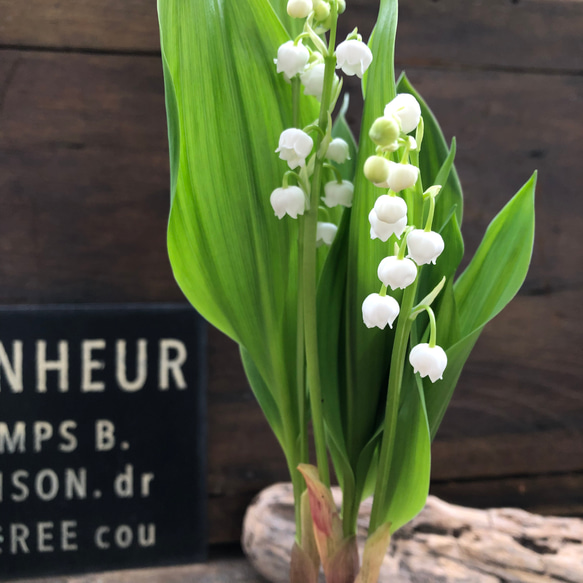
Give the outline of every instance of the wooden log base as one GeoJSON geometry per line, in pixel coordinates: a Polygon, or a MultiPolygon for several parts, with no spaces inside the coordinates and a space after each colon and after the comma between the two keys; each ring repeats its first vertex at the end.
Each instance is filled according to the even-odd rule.
{"type": "MultiPolygon", "coordinates": [[[[431,495],[424,510],[410,523],[395,534],[381,570],[380,583],[583,583],[583,520],[574,518],[545,517],[517,509],[499,509],[479,510],[449,504],[431,495]]],[[[272,583],[287,583],[289,558],[294,536],[293,495],[291,484],[281,483],[263,490],[248,509],[244,522],[243,547],[254,567],[272,583]]],[[[366,500],[361,507],[358,522],[358,539],[361,556],[370,516],[371,500],[366,500]]],[[[340,505],[341,494],[338,488],[333,488],[335,502],[340,505]]]]}

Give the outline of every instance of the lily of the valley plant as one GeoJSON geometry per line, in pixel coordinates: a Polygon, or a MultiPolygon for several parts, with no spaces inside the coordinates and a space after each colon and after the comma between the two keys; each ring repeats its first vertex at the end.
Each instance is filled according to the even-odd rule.
{"type": "Polygon", "coordinates": [[[238,343],[248,380],[285,454],[296,498],[296,540],[292,554],[291,581],[314,583],[321,564],[330,583],[374,583],[392,532],[413,518],[425,504],[430,476],[430,448],[465,362],[485,324],[509,302],[524,281],[532,250],[534,223],[534,176],[493,220],[472,260],[462,274],[456,274],[462,258],[462,193],[454,165],[455,142],[448,146],[432,113],[405,76],[394,80],[394,53],[398,0],[381,0],[376,27],[367,45],[355,29],[347,38],[337,39],[337,20],[345,8],[345,0],[158,0],[169,131],[172,198],[168,234],[169,254],[176,279],[189,300],[204,317],[238,343]],[[345,75],[362,78],[364,106],[358,147],[341,113],[333,119],[345,75]],[[354,542],[359,503],[371,493],[374,497],[368,538],[361,561],[354,542]],[[338,512],[330,494],[329,460],[344,496],[338,512]],[[312,424],[317,466],[309,465],[308,426],[312,424]]]}

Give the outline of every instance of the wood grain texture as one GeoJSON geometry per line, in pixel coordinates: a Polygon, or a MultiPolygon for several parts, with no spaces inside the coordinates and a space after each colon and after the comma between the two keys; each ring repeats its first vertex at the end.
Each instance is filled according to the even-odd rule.
{"type": "Polygon", "coordinates": [[[431,492],[435,495],[449,502],[481,508],[492,507],[514,507],[521,508],[544,515],[578,516],[583,518],[583,472],[565,474],[511,477],[486,480],[470,480],[432,483],[431,492]]]}
{"type": "MultiPolygon", "coordinates": [[[[519,2],[508,0],[402,0],[400,6],[400,24],[397,53],[398,61],[408,66],[424,65],[528,68],[583,72],[583,38],[580,32],[583,28],[583,4],[578,0],[531,0],[519,2]]],[[[148,0],[127,0],[120,2],[113,0],[28,0],[24,2],[13,0],[0,0],[0,45],[112,51],[154,52],[159,50],[158,30],[155,3],[148,0]]],[[[378,11],[378,0],[349,0],[346,16],[341,20],[342,32],[347,32],[357,25],[367,38],[378,11]]]]}
{"type": "Polygon", "coordinates": [[[0,51],[0,83],[2,99],[0,113],[0,218],[2,260],[0,264],[1,301],[5,303],[178,300],[182,297],[172,278],[165,246],[165,238],[168,208],[168,161],[161,66],[158,58],[120,57],[9,51],[0,51]]]}
{"type": "MultiPolygon", "coordinates": [[[[583,26],[583,4],[578,0],[529,0],[523,1],[499,0],[400,0],[399,5],[399,23],[396,54],[398,63],[408,66],[469,67],[556,70],[583,73],[583,39],[580,32],[583,26]]],[[[343,30],[358,25],[364,37],[368,38],[378,10],[378,2],[371,0],[351,0],[347,5],[348,22],[342,24],[343,30]]]]}
{"type": "Polygon", "coordinates": [[[156,2],[148,0],[125,0],[121,2],[114,0],[29,0],[22,2],[15,0],[0,0],[0,45],[113,51],[154,52],[160,49],[157,17],[156,2]]]}

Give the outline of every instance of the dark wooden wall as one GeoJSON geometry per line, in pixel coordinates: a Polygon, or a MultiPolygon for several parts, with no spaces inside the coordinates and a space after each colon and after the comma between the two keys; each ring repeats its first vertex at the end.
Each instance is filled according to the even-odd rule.
{"type": "MultiPolygon", "coordinates": [[[[469,253],[474,251],[489,220],[537,167],[539,172],[536,243],[532,267],[524,288],[508,310],[486,329],[467,367],[434,448],[433,493],[469,505],[514,505],[550,513],[583,514],[583,352],[582,348],[583,220],[583,1],[577,0],[402,0],[397,59],[437,113],[448,137],[458,136],[458,167],[466,195],[464,233],[469,253]]],[[[163,88],[154,0],[0,0],[0,302],[6,304],[37,303],[183,301],[170,272],[165,249],[165,232],[168,204],[168,168],[163,88]]],[[[212,542],[236,541],[245,505],[261,487],[287,477],[282,457],[245,382],[234,345],[211,330],[209,365],[209,494],[212,542]]],[[[358,23],[366,37],[374,19],[376,0],[348,0],[347,30],[358,23]]]]}

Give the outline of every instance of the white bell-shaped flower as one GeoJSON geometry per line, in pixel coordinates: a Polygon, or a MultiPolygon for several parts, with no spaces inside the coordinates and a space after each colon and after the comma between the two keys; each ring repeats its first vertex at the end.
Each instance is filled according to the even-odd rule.
{"type": "Polygon", "coordinates": [[[404,289],[413,283],[417,276],[417,267],[414,262],[407,258],[399,259],[395,256],[388,256],[381,261],[378,268],[378,276],[381,282],[386,286],[394,290],[399,289],[404,289]]]}
{"type": "Polygon", "coordinates": [[[399,192],[407,188],[412,188],[418,180],[419,174],[419,168],[410,164],[401,164],[393,162],[389,162],[389,175],[387,181],[388,187],[395,192],[399,192]]]}
{"type": "MultiPolygon", "coordinates": [[[[325,63],[314,63],[316,64],[309,65],[300,76],[301,82],[304,87],[304,94],[315,96],[320,102],[322,98],[324,80],[325,68],[325,63]]],[[[332,93],[336,90],[339,82],[338,76],[334,74],[332,93]]]]}
{"type": "Polygon", "coordinates": [[[387,223],[395,223],[403,218],[407,216],[407,204],[403,199],[397,196],[382,195],[377,198],[374,206],[374,210],[378,219],[387,223]]]}
{"type": "Polygon", "coordinates": [[[316,242],[318,246],[323,244],[327,245],[331,245],[336,235],[338,228],[335,224],[328,222],[317,222],[316,242]]]}
{"type": "Polygon", "coordinates": [[[432,231],[428,232],[421,229],[414,229],[407,236],[408,257],[412,259],[419,265],[427,264],[431,263],[435,264],[437,259],[444,249],[444,241],[440,234],[432,231]]]}
{"type": "Polygon", "coordinates": [[[339,44],[336,50],[337,62],[336,68],[341,68],[345,74],[351,76],[356,75],[361,79],[372,62],[373,56],[371,51],[366,44],[361,41],[354,39],[350,39],[339,44]]]}
{"type": "Polygon", "coordinates": [[[363,170],[365,177],[376,186],[382,188],[388,188],[387,182],[389,177],[390,165],[388,160],[381,156],[371,156],[364,162],[363,170]]]}
{"type": "Polygon", "coordinates": [[[338,164],[342,164],[350,159],[350,153],[349,146],[347,142],[341,138],[334,138],[330,143],[327,150],[326,154],[326,158],[330,159],[338,164]]]}
{"type": "Polygon", "coordinates": [[[306,202],[306,198],[302,189],[296,186],[289,186],[275,189],[270,196],[270,201],[276,216],[281,220],[286,214],[295,219],[299,215],[303,215],[305,210],[306,202]]]}
{"type": "Polygon", "coordinates": [[[416,129],[419,123],[421,115],[421,109],[419,104],[415,97],[409,94],[403,93],[396,96],[384,109],[384,115],[388,117],[394,115],[398,117],[401,123],[401,128],[404,133],[408,133],[416,129]]]}
{"type": "Polygon", "coordinates": [[[332,181],[325,184],[324,189],[325,196],[322,199],[326,205],[330,208],[340,205],[346,207],[351,207],[353,198],[354,186],[350,181],[343,180],[341,184],[336,181],[332,181]]]}
{"type": "Polygon", "coordinates": [[[312,0],[288,0],[287,7],[287,11],[288,15],[294,18],[305,18],[309,15],[313,8],[312,0]]]}
{"type": "Polygon", "coordinates": [[[413,347],[410,353],[409,358],[410,363],[413,367],[415,373],[419,373],[422,378],[428,376],[433,383],[443,378],[443,373],[447,365],[447,356],[444,350],[439,346],[432,347],[427,343],[422,343],[413,347]]]}
{"type": "Polygon", "coordinates": [[[290,79],[303,71],[309,59],[309,51],[300,41],[297,45],[290,40],[279,47],[277,57],[274,61],[277,64],[277,73],[283,73],[290,79]]]}
{"type": "Polygon", "coordinates": [[[407,225],[407,218],[406,216],[394,223],[387,223],[379,219],[373,207],[368,216],[371,226],[370,235],[372,239],[379,239],[385,243],[391,235],[395,234],[397,238],[400,238],[404,231],[407,225]]]}
{"type": "Polygon", "coordinates": [[[391,328],[399,313],[400,309],[398,302],[390,296],[382,296],[377,293],[372,293],[365,298],[362,307],[363,321],[368,328],[379,327],[382,331],[387,325],[391,328]]]}
{"type": "Polygon", "coordinates": [[[292,128],[283,131],[279,140],[279,146],[275,151],[281,159],[287,161],[290,169],[294,169],[300,166],[304,166],[306,157],[310,154],[313,146],[313,141],[311,137],[300,129],[292,128]]]}

